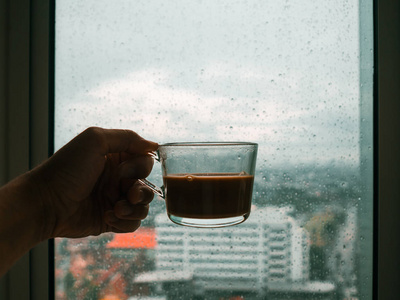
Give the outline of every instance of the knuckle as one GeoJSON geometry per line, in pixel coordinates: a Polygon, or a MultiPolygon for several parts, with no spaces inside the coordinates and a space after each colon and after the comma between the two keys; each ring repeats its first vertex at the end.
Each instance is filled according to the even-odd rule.
{"type": "Polygon", "coordinates": [[[103,129],[99,127],[93,126],[89,127],[83,132],[89,135],[90,136],[94,136],[101,135],[101,134],[103,131],[103,129]]]}
{"type": "Polygon", "coordinates": [[[104,134],[104,129],[99,127],[92,126],[92,127],[87,128],[84,132],[85,137],[90,143],[101,147],[106,145],[106,142],[104,134]]]}

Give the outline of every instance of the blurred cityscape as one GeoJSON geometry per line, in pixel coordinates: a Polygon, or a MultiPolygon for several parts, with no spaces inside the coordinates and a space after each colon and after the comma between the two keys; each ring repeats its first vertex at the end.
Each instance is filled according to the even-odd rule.
{"type": "Polygon", "coordinates": [[[163,200],[153,199],[149,216],[137,232],[126,234],[108,234],[82,239],[56,239],[56,299],[101,299],[105,300],[128,299],[256,299],[357,299],[357,267],[361,263],[357,245],[359,240],[358,225],[359,204],[361,200],[359,172],[358,167],[338,166],[333,163],[329,166],[312,167],[304,165],[285,170],[259,170],[254,183],[252,212],[248,220],[238,226],[216,229],[190,228],[176,225],[168,220],[163,200]]]}

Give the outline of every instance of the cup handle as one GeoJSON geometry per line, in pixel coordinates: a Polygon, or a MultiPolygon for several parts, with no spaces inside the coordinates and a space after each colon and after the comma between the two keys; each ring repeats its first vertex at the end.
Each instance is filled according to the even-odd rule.
{"type": "MultiPolygon", "coordinates": [[[[139,182],[144,185],[151,189],[155,194],[165,199],[164,189],[163,185],[161,188],[151,182],[146,179],[138,179],[138,183],[139,182]]],[[[156,161],[160,162],[160,160],[158,152],[151,152],[149,153],[156,161]]]]}
{"type": "Polygon", "coordinates": [[[146,179],[138,179],[138,183],[139,182],[144,185],[151,189],[153,192],[164,199],[165,199],[163,188],[161,188],[152,183],[146,179]]]}

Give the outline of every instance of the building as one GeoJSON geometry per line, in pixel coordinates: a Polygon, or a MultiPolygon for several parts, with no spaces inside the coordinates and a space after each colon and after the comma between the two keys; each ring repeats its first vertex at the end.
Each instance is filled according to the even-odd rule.
{"type": "MultiPolygon", "coordinates": [[[[203,294],[208,292],[235,293],[249,293],[264,294],[270,289],[286,287],[289,291],[291,286],[309,282],[309,240],[307,232],[297,224],[296,220],[288,215],[290,209],[284,208],[267,207],[254,211],[248,220],[238,226],[210,229],[185,227],[173,224],[164,213],[156,216],[156,227],[157,239],[155,271],[139,275],[134,282],[157,282],[161,284],[177,282],[190,282],[191,290],[196,294],[203,294]]],[[[322,286],[310,285],[310,289],[320,289],[322,286]]],[[[323,287],[332,290],[331,285],[323,287]]]]}

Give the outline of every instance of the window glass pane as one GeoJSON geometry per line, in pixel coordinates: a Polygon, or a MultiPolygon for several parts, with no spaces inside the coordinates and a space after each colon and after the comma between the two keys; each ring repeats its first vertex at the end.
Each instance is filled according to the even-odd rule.
{"type": "MultiPolygon", "coordinates": [[[[185,1],[95,1],[57,0],[56,5],[56,64],[55,149],[60,147],[88,126],[132,129],[146,138],[160,143],[186,141],[246,141],[259,143],[251,216],[242,224],[221,229],[202,229],[177,226],[168,220],[163,200],[157,197],[152,202],[149,215],[139,230],[131,234],[109,234],[81,239],[56,239],[56,299],[215,299],[317,299],[372,299],[372,142],[372,2],[344,0],[326,1],[195,0],[185,1]]],[[[149,180],[161,184],[161,167],[156,164],[149,180]]]]}

